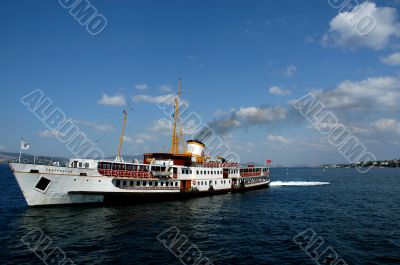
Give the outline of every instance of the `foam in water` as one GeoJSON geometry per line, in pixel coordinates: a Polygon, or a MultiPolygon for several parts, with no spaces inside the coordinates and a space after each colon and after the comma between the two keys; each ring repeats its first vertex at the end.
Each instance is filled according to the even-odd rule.
{"type": "Polygon", "coordinates": [[[322,182],[304,181],[272,181],[270,184],[270,186],[313,186],[328,185],[331,183],[327,182],[322,182]]]}

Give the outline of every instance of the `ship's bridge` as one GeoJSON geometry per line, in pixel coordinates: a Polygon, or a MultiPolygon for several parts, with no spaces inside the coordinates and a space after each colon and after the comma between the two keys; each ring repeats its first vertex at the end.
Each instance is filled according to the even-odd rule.
{"type": "Polygon", "coordinates": [[[97,160],[89,159],[81,159],[75,158],[69,160],[68,167],[73,168],[91,169],[96,169],[98,161],[97,160]]]}

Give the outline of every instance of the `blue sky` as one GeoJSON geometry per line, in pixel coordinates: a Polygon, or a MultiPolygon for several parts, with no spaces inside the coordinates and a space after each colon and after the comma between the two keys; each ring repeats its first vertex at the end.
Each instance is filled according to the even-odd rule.
{"type": "Polygon", "coordinates": [[[326,162],[345,162],[344,157],[302,117],[298,115],[289,102],[315,90],[318,97],[378,159],[398,158],[400,127],[399,107],[394,103],[400,96],[400,32],[398,12],[400,5],[399,1],[378,1],[359,4],[376,20],[376,28],[366,36],[358,34],[351,23],[344,23],[339,12],[326,1],[174,1],[90,1],[107,20],[107,26],[98,36],[91,36],[57,0],[31,1],[8,0],[0,2],[0,88],[2,92],[1,113],[0,150],[18,151],[20,136],[31,142],[30,154],[72,156],[66,147],[56,138],[57,132],[51,131],[20,102],[20,98],[38,88],[86,133],[106,155],[115,155],[117,147],[123,108],[129,109],[123,154],[140,154],[147,151],[168,151],[170,142],[170,117],[163,114],[155,103],[161,97],[175,92],[179,75],[183,80],[183,97],[190,105],[190,110],[200,115],[204,123],[212,123],[222,138],[240,157],[243,162],[270,159],[276,164],[293,165],[305,164],[314,165],[326,162]]]}

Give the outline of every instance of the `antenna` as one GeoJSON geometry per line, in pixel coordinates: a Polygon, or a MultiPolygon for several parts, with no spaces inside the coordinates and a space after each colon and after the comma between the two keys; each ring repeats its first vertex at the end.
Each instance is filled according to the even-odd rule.
{"type": "Polygon", "coordinates": [[[122,162],[121,153],[123,139],[125,126],[126,126],[126,121],[127,113],[125,109],[124,109],[123,113],[124,115],[123,124],[121,133],[119,143],[118,151],[117,156],[115,160],[118,162],[122,162]]]}

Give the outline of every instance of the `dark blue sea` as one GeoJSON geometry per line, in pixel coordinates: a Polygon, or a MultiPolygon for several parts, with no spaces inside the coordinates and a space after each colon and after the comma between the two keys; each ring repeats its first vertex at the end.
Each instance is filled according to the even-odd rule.
{"type": "Polygon", "coordinates": [[[375,169],[363,176],[354,169],[327,169],[289,168],[271,169],[272,185],[269,189],[179,201],[141,204],[129,206],[86,207],[28,208],[8,167],[3,164],[0,168],[0,264],[178,264],[267,264],[356,264],[400,264],[400,169],[375,169]]]}

